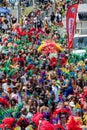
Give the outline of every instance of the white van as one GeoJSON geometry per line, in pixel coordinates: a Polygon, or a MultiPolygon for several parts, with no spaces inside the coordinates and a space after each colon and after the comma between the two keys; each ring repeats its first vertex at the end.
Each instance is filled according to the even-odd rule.
{"type": "Polygon", "coordinates": [[[87,35],[80,35],[76,34],[74,37],[74,41],[73,48],[72,52],[75,54],[85,55],[83,54],[87,51],[85,50],[87,46],[87,35]]]}
{"type": "Polygon", "coordinates": [[[74,37],[73,50],[72,52],[76,54],[80,54],[81,55],[85,53],[85,49],[87,46],[87,4],[79,4],[78,7],[78,11],[76,21],[76,28],[74,37]]]}

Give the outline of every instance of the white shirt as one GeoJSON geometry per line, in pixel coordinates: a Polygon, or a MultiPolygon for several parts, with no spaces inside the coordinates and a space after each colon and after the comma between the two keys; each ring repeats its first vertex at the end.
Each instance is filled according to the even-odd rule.
{"type": "Polygon", "coordinates": [[[11,97],[13,100],[13,98],[17,100],[19,104],[21,102],[21,98],[19,94],[20,93],[12,93],[11,97]]]}
{"type": "Polygon", "coordinates": [[[55,95],[55,97],[54,102],[58,102],[59,101],[58,90],[56,86],[52,86],[52,89],[55,95]]]}
{"type": "Polygon", "coordinates": [[[37,21],[37,17],[34,17],[34,23],[38,22],[37,21]]]}
{"type": "Polygon", "coordinates": [[[13,88],[15,86],[11,83],[9,86],[7,83],[3,83],[2,85],[2,89],[5,91],[7,91],[8,88],[13,88]]]}
{"type": "Polygon", "coordinates": [[[1,27],[6,30],[8,28],[7,24],[5,24],[1,27]]]}
{"type": "Polygon", "coordinates": [[[0,45],[0,52],[4,49],[4,45],[0,45]]]}

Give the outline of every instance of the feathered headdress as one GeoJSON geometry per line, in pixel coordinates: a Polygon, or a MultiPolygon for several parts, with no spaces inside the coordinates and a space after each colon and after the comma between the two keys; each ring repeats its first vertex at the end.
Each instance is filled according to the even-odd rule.
{"type": "Polygon", "coordinates": [[[29,120],[27,118],[21,117],[20,118],[17,124],[18,124],[18,127],[19,125],[22,129],[22,127],[25,128],[29,125],[29,120]]]}
{"type": "Polygon", "coordinates": [[[5,99],[4,98],[0,98],[0,104],[1,104],[7,108],[11,107],[10,106],[9,102],[5,99]]]}
{"type": "Polygon", "coordinates": [[[16,118],[20,118],[20,110],[22,109],[23,105],[23,103],[21,103],[17,105],[16,109],[10,108],[12,109],[5,109],[7,110],[3,109],[3,107],[0,108],[0,124],[4,118],[12,117],[18,119],[16,118]]]}
{"type": "Polygon", "coordinates": [[[34,65],[30,64],[26,67],[25,72],[26,70],[26,72],[31,69],[34,69],[34,65]]]}
{"type": "Polygon", "coordinates": [[[53,114],[55,115],[64,114],[70,114],[70,111],[64,108],[61,109],[61,108],[57,109],[56,109],[53,114]]]}
{"type": "Polygon", "coordinates": [[[53,126],[50,122],[44,120],[44,122],[43,120],[41,124],[40,125],[40,130],[56,130],[54,128],[54,124],[53,126]]]}
{"type": "Polygon", "coordinates": [[[55,130],[61,129],[59,130],[64,130],[63,126],[59,124],[55,125],[54,126],[55,130]]]}
{"type": "Polygon", "coordinates": [[[87,95],[87,88],[84,88],[84,97],[86,97],[87,95]]]}
{"type": "Polygon", "coordinates": [[[53,69],[57,64],[58,62],[57,58],[53,57],[50,59],[50,65],[53,69]]]}
{"type": "Polygon", "coordinates": [[[38,126],[39,122],[43,117],[43,114],[39,113],[38,113],[34,115],[32,119],[32,121],[36,124],[34,125],[38,126]]]}
{"type": "Polygon", "coordinates": [[[0,127],[2,130],[6,125],[9,129],[10,127],[11,129],[15,127],[16,121],[16,119],[11,117],[10,117],[3,119],[2,124],[1,123],[0,127]]]}
{"type": "Polygon", "coordinates": [[[67,124],[67,126],[68,130],[82,130],[80,121],[77,120],[72,116],[71,115],[67,124]]]}

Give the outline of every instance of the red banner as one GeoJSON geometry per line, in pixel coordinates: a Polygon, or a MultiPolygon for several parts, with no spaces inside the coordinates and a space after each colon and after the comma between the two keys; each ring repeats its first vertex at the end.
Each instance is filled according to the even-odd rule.
{"type": "Polygon", "coordinates": [[[73,4],[75,5],[71,5],[68,9],[66,19],[66,25],[68,40],[68,47],[70,50],[73,46],[74,36],[76,25],[76,19],[78,8],[78,4],[73,4]]]}

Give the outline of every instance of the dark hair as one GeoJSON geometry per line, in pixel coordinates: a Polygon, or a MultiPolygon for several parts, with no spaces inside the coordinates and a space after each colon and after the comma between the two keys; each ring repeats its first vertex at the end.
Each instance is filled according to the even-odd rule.
{"type": "Polygon", "coordinates": [[[44,105],[47,106],[48,106],[48,101],[46,97],[44,100],[44,105]]]}
{"type": "Polygon", "coordinates": [[[11,106],[12,104],[13,101],[16,105],[17,102],[16,99],[13,98],[10,102],[11,102],[11,106]]]}

